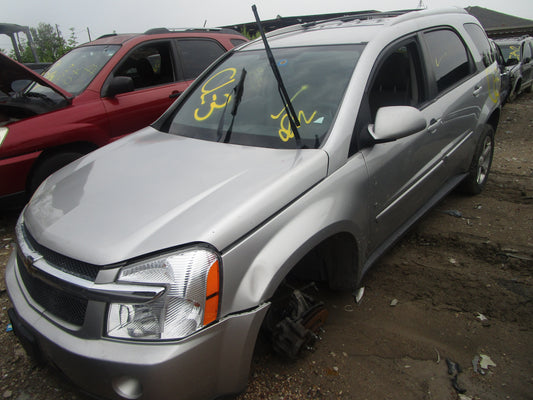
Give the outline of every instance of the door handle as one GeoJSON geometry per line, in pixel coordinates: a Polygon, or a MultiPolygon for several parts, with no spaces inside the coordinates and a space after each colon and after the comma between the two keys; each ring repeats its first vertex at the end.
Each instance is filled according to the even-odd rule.
{"type": "Polygon", "coordinates": [[[440,125],[441,121],[440,117],[439,119],[432,118],[429,123],[428,130],[430,133],[434,133],[437,129],[438,125],[440,125]]]}
{"type": "Polygon", "coordinates": [[[180,96],[182,92],[178,91],[176,91],[172,92],[169,96],[169,98],[172,98],[170,99],[176,98],[180,96]]]}
{"type": "Polygon", "coordinates": [[[480,94],[482,90],[482,86],[477,85],[477,86],[474,87],[473,96],[476,97],[480,95],[478,94],[480,94]]]}

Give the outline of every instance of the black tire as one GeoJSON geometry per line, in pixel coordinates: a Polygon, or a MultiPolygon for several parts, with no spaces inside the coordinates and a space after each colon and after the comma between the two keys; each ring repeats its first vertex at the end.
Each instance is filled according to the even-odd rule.
{"type": "Polygon", "coordinates": [[[492,163],[494,150],[494,130],[492,126],[486,125],[478,143],[471,165],[469,174],[467,176],[462,182],[460,187],[462,191],[468,194],[479,194],[484,188],[486,184],[492,163]]]}
{"type": "Polygon", "coordinates": [[[83,154],[76,152],[65,152],[54,154],[42,160],[37,164],[29,182],[28,189],[28,198],[32,195],[38,187],[48,176],[75,160],[83,156],[83,154]]]}

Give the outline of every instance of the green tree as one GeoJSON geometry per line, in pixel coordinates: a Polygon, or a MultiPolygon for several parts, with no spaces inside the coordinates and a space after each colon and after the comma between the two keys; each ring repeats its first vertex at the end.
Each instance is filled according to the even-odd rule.
{"type": "MultiPolygon", "coordinates": [[[[58,26],[56,24],[55,28],[49,24],[40,22],[36,28],[31,27],[30,30],[36,50],[40,62],[54,62],[64,54],[76,46],[77,42],[74,28],[70,28],[70,35],[68,41],[64,39],[58,26]]],[[[35,61],[27,40],[22,39],[20,45],[20,50],[22,62],[33,62],[35,61]]],[[[12,49],[10,56],[15,59],[15,53],[12,49]]]]}

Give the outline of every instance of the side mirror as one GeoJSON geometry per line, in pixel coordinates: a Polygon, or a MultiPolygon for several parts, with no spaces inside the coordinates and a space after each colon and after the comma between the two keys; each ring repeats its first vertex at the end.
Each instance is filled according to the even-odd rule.
{"type": "Polygon", "coordinates": [[[381,143],[393,141],[410,135],[419,132],[427,127],[427,123],[422,113],[416,108],[408,106],[392,106],[379,108],[376,115],[375,124],[368,126],[369,132],[377,143],[381,143]]]}
{"type": "Polygon", "coordinates": [[[134,85],[132,77],[121,76],[117,76],[113,77],[107,86],[104,90],[103,97],[114,97],[120,94],[130,92],[134,90],[134,85]]]}

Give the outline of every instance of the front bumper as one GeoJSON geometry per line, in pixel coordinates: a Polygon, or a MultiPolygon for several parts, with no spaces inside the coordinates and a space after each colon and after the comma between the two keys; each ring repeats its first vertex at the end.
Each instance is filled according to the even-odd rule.
{"type": "MultiPolygon", "coordinates": [[[[73,330],[66,329],[47,317],[46,311],[32,306],[32,299],[25,290],[19,271],[16,252],[13,252],[6,267],[6,282],[9,296],[16,312],[14,319],[17,333],[26,336],[20,340],[28,346],[27,339],[36,356],[48,360],[85,391],[102,398],[111,399],[211,399],[221,395],[239,392],[245,388],[257,335],[265,314],[268,309],[268,303],[249,311],[229,316],[185,339],[169,342],[142,342],[122,341],[101,337],[101,331],[98,339],[87,338],[73,330]]],[[[85,321],[83,327],[87,328],[91,321],[85,321]]]]}

